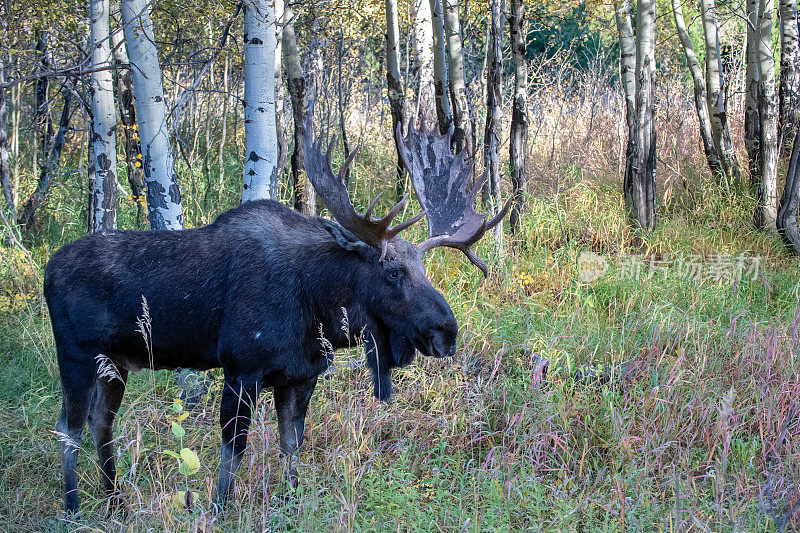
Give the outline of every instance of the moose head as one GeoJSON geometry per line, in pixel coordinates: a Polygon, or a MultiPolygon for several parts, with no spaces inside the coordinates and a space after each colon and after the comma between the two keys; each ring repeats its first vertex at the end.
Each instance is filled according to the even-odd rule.
{"type": "Polygon", "coordinates": [[[356,154],[357,149],[350,153],[337,173],[331,168],[332,153],[335,140],[329,143],[326,154],[322,153],[320,139],[312,141],[310,124],[306,129],[305,164],[310,180],[335,219],[346,232],[331,224],[325,225],[342,247],[361,254],[374,271],[364,278],[372,286],[364,288],[377,296],[370,308],[378,335],[367,339],[368,361],[374,372],[376,396],[385,400],[391,392],[390,367],[405,366],[413,360],[415,349],[426,355],[437,357],[454,355],[458,327],[452,311],[442,295],[430,283],[421,259],[425,252],[441,246],[459,249],[488,277],[488,267],[470,248],[490,229],[497,225],[508,212],[510,201],[491,219],[475,210],[475,197],[486,179],[486,171],[481,175],[470,192],[466,191],[467,180],[473,174],[473,165],[465,162],[464,154],[453,155],[450,150],[450,134],[441,135],[437,132],[411,128],[404,138],[398,127],[396,140],[402,162],[408,171],[416,194],[423,211],[409,220],[393,226],[392,222],[402,210],[408,196],[393,206],[384,217],[374,217],[373,212],[380,195],[374,199],[362,215],[353,207],[344,178],[356,154]],[[401,239],[399,234],[424,217],[428,220],[428,238],[417,245],[401,239]],[[382,287],[374,286],[376,278],[381,280],[382,287]]]}

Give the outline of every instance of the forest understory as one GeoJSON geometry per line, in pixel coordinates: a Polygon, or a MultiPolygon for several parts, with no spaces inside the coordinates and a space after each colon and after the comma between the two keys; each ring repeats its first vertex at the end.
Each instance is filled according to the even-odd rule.
{"type": "MultiPolygon", "coordinates": [[[[423,359],[393,374],[395,395],[388,405],[374,400],[360,347],[336,354],[336,370],[321,380],[311,401],[300,462],[301,484],[294,496],[283,480],[271,391],[262,396],[230,506],[222,517],[210,512],[211,495],[219,466],[219,373],[200,407],[183,409],[170,371],[134,373],[116,423],[118,476],[125,512],[108,515],[91,434],[85,430],[78,458],[83,515],[67,520],[62,518],[59,446],[54,430],[61,398],[54,346],[41,289],[43,264],[57,248],[85,233],[86,191],[71,183],[79,165],[62,168],[35,237],[22,247],[6,241],[0,249],[0,530],[15,531],[321,531],[765,531],[797,529],[800,474],[800,279],[797,260],[776,235],[752,227],[755,199],[746,187],[714,181],[707,175],[691,106],[681,82],[660,84],[657,229],[641,236],[629,227],[620,191],[624,159],[624,112],[619,95],[599,92],[588,82],[580,92],[543,88],[531,98],[539,112],[532,115],[527,163],[531,181],[518,234],[506,233],[502,249],[489,237],[478,246],[480,256],[490,257],[491,276],[485,281],[462,256],[442,249],[425,258],[429,276],[451,305],[460,325],[457,356],[443,360],[423,359]]],[[[202,225],[236,203],[241,189],[241,149],[234,138],[224,154],[226,179],[216,195],[206,194],[202,158],[178,162],[187,226],[202,225]]],[[[394,189],[394,156],[387,125],[355,116],[350,121],[362,147],[352,170],[357,207],[363,208],[378,191],[394,189]]],[[[121,201],[118,226],[135,226],[136,203],[121,201]]],[[[420,223],[405,235],[412,243],[425,237],[420,223]]],[[[420,208],[411,204],[402,216],[409,219],[420,208]]]]}

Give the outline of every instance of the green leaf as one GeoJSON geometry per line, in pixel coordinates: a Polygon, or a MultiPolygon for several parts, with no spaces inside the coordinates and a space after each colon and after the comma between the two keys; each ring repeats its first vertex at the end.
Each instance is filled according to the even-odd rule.
{"type": "Polygon", "coordinates": [[[173,433],[176,437],[180,439],[184,437],[185,433],[185,429],[177,423],[173,421],[171,424],[171,428],[173,433]]]}
{"type": "Polygon", "coordinates": [[[180,459],[180,456],[175,452],[171,450],[163,450],[162,454],[163,453],[172,457],[176,459],[180,459]]]}
{"type": "Polygon", "coordinates": [[[173,404],[172,408],[174,412],[179,413],[183,412],[183,406],[181,402],[176,400],[173,404]]]}
{"type": "Polygon", "coordinates": [[[180,449],[180,456],[184,463],[192,474],[197,472],[200,467],[200,463],[199,459],[195,453],[191,450],[187,448],[180,449]]]}

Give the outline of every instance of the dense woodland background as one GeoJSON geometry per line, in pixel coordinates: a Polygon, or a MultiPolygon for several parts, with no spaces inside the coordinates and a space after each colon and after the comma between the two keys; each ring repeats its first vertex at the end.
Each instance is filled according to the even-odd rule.
{"type": "MultiPolygon", "coordinates": [[[[733,192],[755,194],[754,225],[779,231],[788,245],[798,250],[796,165],[789,164],[796,125],[800,75],[796,8],[792,1],[735,3],[628,2],[507,3],[425,2],[347,3],[191,5],[96,0],[87,4],[66,4],[26,6],[6,2],[3,32],[2,95],[2,181],[9,231],[18,230],[22,241],[43,242],[58,219],[56,195],[86,199],[83,215],[88,230],[116,228],[117,203],[126,227],[146,228],[145,214],[169,196],[166,227],[203,224],[240,199],[289,197],[295,207],[313,215],[322,207],[302,174],[304,118],[311,113],[319,131],[340,133],[344,156],[356,145],[386,146],[398,122],[402,130],[422,123],[453,134],[453,148],[490,172],[482,199],[497,209],[504,195],[516,197],[510,224],[514,230],[527,195],[540,184],[561,180],[567,159],[595,180],[622,176],[625,205],[636,228],[652,229],[656,222],[656,192],[661,188],[665,208],[675,197],[675,181],[691,196],[687,173],[706,174],[733,192]],[[164,125],[142,140],[138,127],[155,121],[164,125]],[[156,198],[153,182],[167,190],[174,184],[182,193],[156,198]],[[144,95],[161,94],[157,112],[144,104],[144,95]],[[697,159],[699,143],[708,168],[697,159]]],[[[397,196],[405,190],[404,170],[398,161],[397,196]]]]}
{"type": "MultiPolygon", "coordinates": [[[[798,64],[796,0],[606,2],[594,0],[395,1],[229,2],[4,2],[0,48],[0,136],[3,215],[0,272],[0,518],[14,531],[52,531],[61,506],[55,424],[60,396],[53,344],[41,291],[42,266],[58,247],[94,230],[195,227],[252,197],[273,197],[307,213],[326,213],[302,172],[302,123],[310,112],[316,133],[337,138],[334,166],[359,145],[348,183],[356,206],[363,208],[381,191],[383,210],[408,187],[393,144],[394,127],[433,126],[449,107],[454,150],[464,149],[491,177],[478,203],[491,212],[512,197],[516,206],[506,226],[478,246],[493,272],[486,282],[458,255],[439,250],[425,260],[432,281],[448,298],[462,328],[459,353],[451,362],[424,361],[397,374],[396,398],[390,406],[373,402],[357,348],[337,356],[341,368],[321,383],[309,409],[299,500],[289,505],[281,479],[274,413],[263,401],[235,496],[236,510],[219,519],[207,512],[219,443],[215,387],[197,412],[183,412],[169,373],[140,373],[132,378],[118,423],[120,484],[130,509],[126,518],[105,516],[91,439],[86,435],[80,465],[87,530],[209,530],[209,523],[226,530],[561,530],[797,530],[800,519],[800,340],[797,210],[800,199],[796,144],[798,64]],[[160,66],[162,103],[161,152],[147,149],[157,136],[140,132],[131,76],[160,66]],[[252,125],[246,100],[253,90],[274,94],[274,126],[252,125]],[[247,67],[245,50],[257,32],[272,32],[277,50],[247,67]],[[593,251],[609,266],[597,280],[581,279],[581,253],[593,251]],[[157,61],[135,66],[132,39],[155,45],[157,61]],[[92,27],[91,8],[107,12],[107,35],[92,27]],[[197,453],[196,469],[173,457],[185,447],[197,453]],[[93,60],[92,42],[107,45],[107,62],[93,60]],[[145,12],[154,24],[152,41],[139,25],[145,12]],[[615,376],[605,383],[582,378],[586,373],[615,376]],[[159,159],[160,170],[147,177],[143,169],[159,159]],[[450,27],[434,17],[437,3],[450,27]]],[[[419,224],[405,238],[424,237],[419,224]]]]}

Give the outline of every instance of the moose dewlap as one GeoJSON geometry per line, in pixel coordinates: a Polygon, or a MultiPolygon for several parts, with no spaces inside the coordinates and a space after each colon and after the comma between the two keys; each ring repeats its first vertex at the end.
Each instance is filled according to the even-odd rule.
{"type": "Polygon", "coordinates": [[[473,170],[449,151],[449,138],[425,131],[412,131],[407,138],[398,137],[424,213],[409,222],[390,226],[402,202],[381,219],[354,211],[342,178],[352,154],[337,177],[318,142],[307,141],[306,171],[337,222],[302,215],[273,200],[252,201],[219,216],[210,226],[180,231],[124,231],[86,236],[58,250],[45,267],[44,291],[52,323],[64,400],[57,428],[60,436],[65,505],[68,514],[78,511],[77,446],[87,420],[97,449],[106,494],[116,496],[112,426],[123,397],[128,371],[139,369],[224,369],[220,416],[222,430],[221,465],[214,503],[224,504],[245,449],[251,410],[264,387],[273,387],[282,452],[286,456],[287,476],[294,487],[299,479],[293,458],[302,443],[306,411],[319,375],[327,369],[333,349],[351,346],[363,332],[367,362],[373,373],[375,395],[384,401],[391,396],[391,369],[411,363],[417,351],[437,358],[454,354],[458,325],[446,300],[429,282],[420,258],[425,251],[440,245],[460,249],[486,273],[486,267],[469,247],[504,216],[508,206],[490,221],[474,212],[474,194],[465,194],[465,179],[473,170]],[[399,238],[398,233],[427,214],[429,239],[417,246],[399,238]],[[148,305],[150,332],[148,340],[139,330],[143,299],[148,305]],[[350,323],[350,333],[340,329],[344,311],[350,323]]]}

